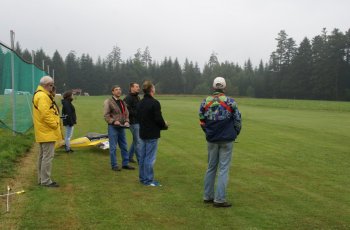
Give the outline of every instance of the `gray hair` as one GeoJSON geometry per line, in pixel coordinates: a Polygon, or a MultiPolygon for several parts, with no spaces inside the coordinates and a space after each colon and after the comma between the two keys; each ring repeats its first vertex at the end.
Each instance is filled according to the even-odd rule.
{"type": "Polygon", "coordinates": [[[51,83],[55,82],[52,80],[54,79],[49,76],[45,76],[40,79],[40,83],[38,83],[42,86],[44,86],[50,83],[51,83]]]}

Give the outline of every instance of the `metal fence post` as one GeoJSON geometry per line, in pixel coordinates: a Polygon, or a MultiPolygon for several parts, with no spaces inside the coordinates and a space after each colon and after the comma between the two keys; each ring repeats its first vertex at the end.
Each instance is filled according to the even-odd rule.
{"type": "Polygon", "coordinates": [[[15,51],[14,50],[14,44],[15,34],[13,30],[10,31],[11,43],[11,50],[12,48],[11,57],[11,66],[12,84],[12,119],[13,125],[12,129],[13,131],[13,135],[16,135],[16,131],[15,133],[16,127],[16,108],[15,91],[15,85],[14,60],[15,51]]]}

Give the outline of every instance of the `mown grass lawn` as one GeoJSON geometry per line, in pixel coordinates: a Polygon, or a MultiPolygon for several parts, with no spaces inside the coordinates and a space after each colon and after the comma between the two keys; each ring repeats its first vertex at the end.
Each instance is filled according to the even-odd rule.
{"type": "MultiPolygon", "coordinates": [[[[233,203],[233,207],[228,209],[217,209],[202,203],[202,190],[207,157],[204,135],[199,126],[197,113],[202,97],[160,96],[163,115],[170,124],[169,130],[162,132],[154,174],[164,187],[145,187],[138,183],[138,171],[123,171],[116,173],[110,170],[108,151],[91,148],[78,150],[69,155],[59,150],[53,162],[53,178],[62,185],[57,189],[42,188],[36,185],[35,159],[27,179],[30,183],[24,187],[27,191],[20,205],[13,201],[13,210],[6,214],[1,210],[0,226],[6,228],[7,223],[19,229],[214,229],[350,229],[350,141],[350,103],[310,101],[237,99],[243,118],[243,130],[234,147],[234,154],[227,193],[227,199],[233,203]]],[[[74,137],[82,136],[88,132],[106,132],[106,126],[102,116],[102,104],[105,97],[80,97],[74,102],[78,115],[78,124],[75,129],[74,137]]],[[[3,200],[0,208],[4,209],[3,200]]],[[[129,141],[131,136],[127,130],[129,141]]]]}

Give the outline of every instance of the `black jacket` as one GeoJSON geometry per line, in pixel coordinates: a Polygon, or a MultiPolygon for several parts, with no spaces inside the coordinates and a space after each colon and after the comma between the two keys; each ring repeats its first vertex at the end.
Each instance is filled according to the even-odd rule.
{"type": "Polygon", "coordinates": [[[155,99],[151,96],[145,93],[144,97],[139,103],[137,107],[137,116],[139,121],[140,127],[140,135],[141,139],[156,139],[160,138],[160,130],[164,130],[168,128],[162,116],[160,103],[155,99]]]}
{"type": "Polygon", "coordinates": [[[129,112],[129,116],[130,124],[138,124],[139,122],[137,116],[137,106],[140,101],[140,98],[137,93],[130,93],[124,98],[124,102],[127,104],[127,108],[129,112]]]}
{"type": "Polygon", "coordinates": [[[76,117],[75,108],[71,102],[70,100],[66,99],[62,99],[62,107],[63,125],[66,126],[74,126],[76,123],[76,117]]]}

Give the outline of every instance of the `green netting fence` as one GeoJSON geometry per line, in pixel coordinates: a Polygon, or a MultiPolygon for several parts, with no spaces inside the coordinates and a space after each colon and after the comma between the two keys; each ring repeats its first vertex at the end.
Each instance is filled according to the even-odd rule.
{"type": "Polygon", "coordinates": [[[32,119],[32,96],[39,83],[41,77],[45,76],[47,73],[35,65],[24,60],[15,52],[4,44],[0,43],[0,128],[7,128],[19,133],[24,133],[33,126],[32,119]],[[14,84],[12,84],[12,75],[14,78],[14,84]]]}

